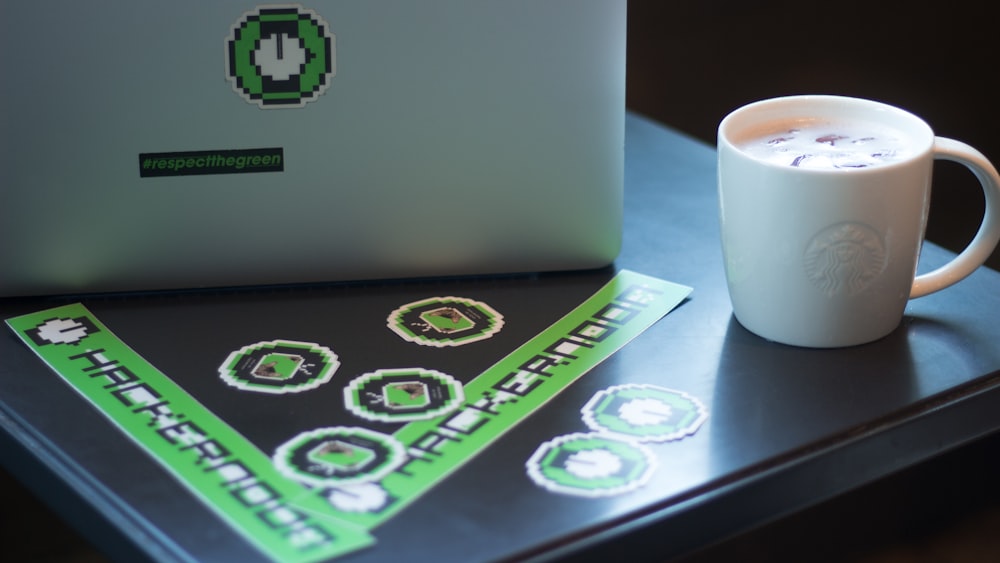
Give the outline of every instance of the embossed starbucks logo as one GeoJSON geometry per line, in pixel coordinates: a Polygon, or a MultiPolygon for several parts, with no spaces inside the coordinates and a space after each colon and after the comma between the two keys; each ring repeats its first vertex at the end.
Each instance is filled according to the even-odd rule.
{"type": "Polygon", "coordinates": [[[829,227],[819,232],[808,244],[803,258],[805,271],[811,282],[829,296],[850,296],[859,294],[871,285],[884,271],[887,265],[887,254],[884,242],[878,232],[869,226],[860,223],[844,222],[829,227]]]}

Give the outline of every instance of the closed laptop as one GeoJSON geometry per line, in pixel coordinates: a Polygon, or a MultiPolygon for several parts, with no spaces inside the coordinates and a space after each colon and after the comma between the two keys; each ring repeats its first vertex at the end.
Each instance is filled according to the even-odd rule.
{"type": "Polygon", "coordinates": [[[621,243],[626,3],[622,0],[336,0],[284,5],[232,2],[107,0],[98,2],[3,2],[0,15],[0,295],[74,293],[525,272],[593,268],[613,262],[621,243]]]}

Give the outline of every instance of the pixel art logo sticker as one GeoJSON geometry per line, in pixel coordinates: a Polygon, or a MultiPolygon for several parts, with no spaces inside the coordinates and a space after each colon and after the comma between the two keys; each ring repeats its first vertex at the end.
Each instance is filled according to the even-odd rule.
{"type": "Polygon", "coordinates": [[[88,318],[84,316],[78,317],[59,317],[48,319],[41,324],[32,329],[25,331],[26,336],[37,346],[43,346],[51,344],[58,345],[63,344],[76,345],[88,336],[99,331],[95,324],[88,318]]]}
{"type": "Polygon", "coordinates": [[[234,27],[226,41],[226,63],[227,79],[232,83],[233,89],[249,103],[257,104],[261,109],[302,107],[307,103],[316,100],[329,86],[335,71],[335,38],[328,25],[316,12],[297,5],[261,7],[254,11],[246,13],[234,27]]]}

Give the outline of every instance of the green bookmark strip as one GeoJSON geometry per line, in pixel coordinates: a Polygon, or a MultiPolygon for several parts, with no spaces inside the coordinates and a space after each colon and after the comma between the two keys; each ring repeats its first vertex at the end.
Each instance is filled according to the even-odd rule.
{"type": "Polygon", "coordinates": [[[362,528],[318,515],[329,512],[319,498],[303,504],[303,487],[279,474],[268,457],[116,337],[80,303],[9,319],[6,323],[45,363],[175,476],[253,545],[278,562],[318,561],[341,555],[374,543],[374,539],[362,528]]]}
{"type": "Polygon", "coordinates": [[[455,411],[437,418],[409,423],[392,435],[403,444],[409,456],[406,463],[382,478],[380,484],[391,501],[376,512],[358,513],[337,513],[337,517],[371,529],[387,520],[484,449],[506,432],[671,311],[691,293],[691,288],[622,269],[612,280],[570,313],[464,386],[466,402],[455,411]]]}

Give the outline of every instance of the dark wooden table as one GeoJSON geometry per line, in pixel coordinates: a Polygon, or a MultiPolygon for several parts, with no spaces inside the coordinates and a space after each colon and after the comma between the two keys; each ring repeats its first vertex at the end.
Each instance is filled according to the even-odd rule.
{"type": "MultiPolygon", "coordinates": [[[[995,434],[1000,427],[1000,274],[985,268],[947,291],[911,302],[901,327],[882,341],[843,350],[809,350],[769,343],[747,332],[731,317],[717,233],[714,149],[636,115],[628,116],[626,136],[626,221],[624,249],[615,266],[694,287],[692,297],[395,517],[376,529],[377,546],[346,556],[343,561],[547,559],[565,557],[604,558],[625,550],[632,559],[662,560],[710,545],[728,536],[805,509],[995,434]],[[542,440],[581,429],[579,408],[598,390],[622,383],[649,383],[683,391],[703,401],[711,415],[693,437],[651,446],[660,465],[648,484],[628,494],[600,499],[585,499],[546,492],[526,480],[524,462],[542,440]]],[[[40,362],[9,332],[0,336],[0,462],[112,557],[175,560],[262,559],[252,548],[40,362]]],[[[545,316],[579,302],[613,270],[465,280],[423,280],[394,284],[86,299],[85,304],[121,337],[168,375],[177,364],[170,356],[179,344],[176,331],[209,343],[215,335],[198,333],[201,315],[228,316],[235,321],[258,312],[300,312],[311,307],[356,307],[430,292],[477,293],[511,310],[509,338],[486,344],[484,355],[495,354],[546,326],[545,316]],[[538,319],[524,312],[538,308],[538,319]]],[[[5,318],[54,305],[53,299],[0,300],[0,314],[5,318]]],[[[946,262],[953,254],[927,243],[921,261],[922,272],[946,262]]]]}

